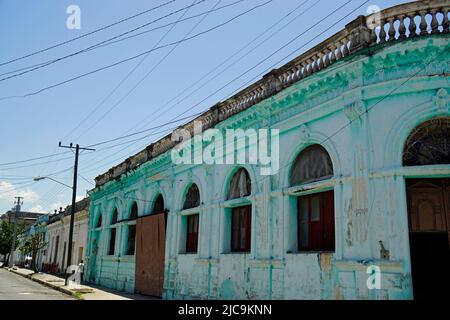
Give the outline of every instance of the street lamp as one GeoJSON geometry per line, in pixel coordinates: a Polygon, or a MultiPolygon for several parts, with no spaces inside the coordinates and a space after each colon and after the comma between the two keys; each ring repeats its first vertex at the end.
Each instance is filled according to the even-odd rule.
{"type": "Polygon", "coordinates": [[[65,186],[71,189],[72,189],[74,188],[66,184],[52,178],[47,176],[37,176],[39,177],[34,177],[33,180],[36,181],[40,181],[46,179],[48,179],[65,186]]]}

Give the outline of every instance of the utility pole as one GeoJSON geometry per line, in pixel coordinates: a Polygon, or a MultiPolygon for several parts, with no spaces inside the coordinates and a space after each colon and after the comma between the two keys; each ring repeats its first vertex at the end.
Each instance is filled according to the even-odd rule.
{"type": "Polygon", "coordinates": [[[22,202],[23,197],[22,197],[19,196],[14,198],[18,200],[15,201],[16,206],[15,211],[14,225],[13,230],[13,238],[9,260],[9,266],[12,267],[13,265],[14,256],[16,239],[17,239],[17,230],[18,218],[20,211],[22,203],[23,205],[23,200],[22,202]]]}
{"type": "Polygon", "coordinates": [[[65,268],[66,272],[65,285],[69,284],[68,283],[68,279],[67,268],[71,265],[72,251],[73,233],[74,221],[77,185],[78,167],[79,150],[95,151],[95,149],[87,148],[81,148],[77,143],[75,148],[71,142],[69,146],[63,146],[59,141],[59,147],[73,149],[75,149],[75,155],[74,174],[73,178],[72,197],[71,213],[69,233],[68,250],[67,263],[67,267],[65,268]]]}

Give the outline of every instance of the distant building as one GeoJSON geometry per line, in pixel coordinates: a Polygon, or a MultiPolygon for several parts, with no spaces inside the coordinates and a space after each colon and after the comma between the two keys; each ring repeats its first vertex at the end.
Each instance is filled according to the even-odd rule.
{"type": "MultiPolygon", "coordinates": [[[[59,273],[63,273],[67,262],[67,256],[69,236],[71,206],[67,206],[66,209],[56,214],[49,216],[46,226],[46,240],[47,244],[41,267],[43,272],[59,273]]],[[[72,253],[72,264],[79,264],[84,258],[88,232],[89,210],[89,197],[77,202],[75,208],[75,215],[73,232],[72,253]]]]}
{"type": "MultiPolygon", "coordinates": [[[[42,213],[32,212],[28,212],[22,211],[17,214],[18,216],[18,223],[20,224],[24,224],[27,226],[29,226],[35,223],[38,218],[46,214],[42,213]]],[[[16,212],[10,210],[0,216],[0,221],[11,222],[9,223],[14,223],[16,212]]]]}

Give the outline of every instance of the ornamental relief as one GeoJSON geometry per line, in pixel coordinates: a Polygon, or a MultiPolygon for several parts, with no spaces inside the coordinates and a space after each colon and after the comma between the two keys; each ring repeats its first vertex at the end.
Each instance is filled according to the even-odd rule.
{"type": "Polygon", "coordinates": [[[450,164],[450,117],[443,117],[430,120],[416,127],[410,134],[406,141],[403,152],[403,166],[415,166],[441,164],[450,164]]]}

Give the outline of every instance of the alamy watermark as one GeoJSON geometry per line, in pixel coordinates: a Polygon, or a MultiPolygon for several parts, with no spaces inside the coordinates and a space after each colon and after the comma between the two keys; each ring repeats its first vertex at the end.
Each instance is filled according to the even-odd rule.
{"type": "Polygon", "coordinates": [[[77,29],[81,29],[81,10],[79,6],[77,5],[69,5],[66,10],[66,13],[70,15],[66,18],[66,27],[70,30],[77,29]]]}
{"type": "Polygon", "coordinates": [[[272,175],[277,173],[279,169],[279,129],[227,129],[223,130],[215,129],[208,129],[203,132],[202,121],[194,121],[194,132],[193,137],[187,129],[180,128],[173,132],[171,138],[173,142],[181,142],[171,150],[172,163],[177,164],[248,164],[260,166],[260,171],[261,175],[272,175]]]}
{"type": "Polygon", "coordinates": [[[366,285],[369,290],[380,289],[381,289],[381,269],[379,266],[375,265],[371,265],[367,268],[366,273],[369,274],[369,275],[366,281],[366,285]]]}

